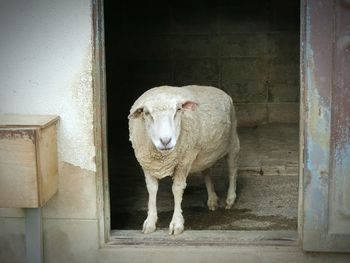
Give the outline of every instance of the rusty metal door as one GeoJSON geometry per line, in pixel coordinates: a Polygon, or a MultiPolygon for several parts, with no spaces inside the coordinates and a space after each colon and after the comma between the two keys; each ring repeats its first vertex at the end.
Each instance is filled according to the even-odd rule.
{"type": "Polygon", "coordinates": [[[301,137],[303,166],[301,167],[302,175],[302,197],[301,220],[303,249],[307,251],[345,251],[350,252],[350,0],[303,0],[302,5],[301,54],[302,54],[301,75],[302,90],[301,137]]]}

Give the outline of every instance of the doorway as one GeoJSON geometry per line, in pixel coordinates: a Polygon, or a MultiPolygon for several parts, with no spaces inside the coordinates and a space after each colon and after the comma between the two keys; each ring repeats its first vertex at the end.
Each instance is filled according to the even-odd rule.
{"type": "MultiPolygon", "coordinates": [[[[223,1],[160,1],[120,3],[116,4],[111,1],[105,1],[106,84],[107,88],[109,185],[111,220],[111,229],[140,230],[147,213],[147,192],[142,171],[136,160],[128,138],[127,118],[131,105],[143,92],[152,87],[166,84],[177,86],[192,84],[215,86],[224,90],[233,98],[237,112],[239,137],[241,142],[237,196],[236,205],[230,210],[220,209],[214,212],[207,210],[205,186],[201,178],[189,177],[184,196],[183,207],[187,230],[281,230],[296,231],[298,211],[299,131],[299,28],[300,10],[299,1],[223,1]]],[[[171,179],[167,178],[160,182],[158,198],[159,221],[157,225],[158,229],[167,229],[172,213],[171,179]]],[[[227,186],[226,167],[220,160],[213,169],[215,186],[219,197],[224,198],[227,186]]]]}

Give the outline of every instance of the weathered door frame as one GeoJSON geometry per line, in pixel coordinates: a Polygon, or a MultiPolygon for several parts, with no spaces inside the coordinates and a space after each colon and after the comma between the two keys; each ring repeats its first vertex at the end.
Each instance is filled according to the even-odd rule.
{"type": "Polygon", "coordinates": [[[96,173],[97,213],[99,237],[99,246],[102,247],[107,243],[110,238],[110,232],[111,228],[110,223],[110,207],[109,194],[108,171],[107,131],[107,112],[106,81],[105,54],[104,31],[104,23],[103,0],[92,0],[92,22],[93,32],[92,36],[93,46],[93,73],[93,89],[94,123],[94,136],[96,152],[96,173]]]}
{"type": "MultiPolygon", "coordinates": [[[[300,112],[300,165],[299,188],[299,215],[298,220],[299,242],[282,242],[284,246],[289,245],[294,246],[298,243],[302,245],[305,250],[319,250],[320,243],[313,243],[317,237],[319,240],[325,237],[320,234],[320,228],[310,236],[310,229],[314,227],[307,219],[311,212],[311,208],[318,210],[317,203],[311,204],[310,211],[304,212],[310,205],[307,200],[314,200],[310,194],[310,187],[316,188],[329,174],[329,163],[330,137],[314,135],[320,127],[329,134],[331,124],[329,108],[330,102],[327,97],[331,87],[332,72],[329,68],[325,67],[326,76],[322,83],[317,83],[318,80],[312,78],[316,63],[320,63],[318,59],[322,60],[323,50],[315,54],[315,48],[311,47],[313,34],[310,30],[311,23],[309,4],[312,0],[301,0],[301,68],[301,78],[300,87],[301,91],[300,112]],[[318,167],[317,171],[310,166],[312,156],[323,158],[320,163],[325,167],[318,167]],[[315,122],[319,113],[323,117],[320,123],[315,122]],[[315,146],[321,147],[321,152],[314,152],[315,146]],[[316,138],[316,141],[310,141],[310,138],[316,138]]],[[[100,247],[106,247],[111,239],[109,197],[107,153],[107,136],[106,131],[107,125],[105,67],[103,0],[92,0],[93,18],[93,35],[94,49],[93,66],[94,118],[96,153],[97,174],[97,199],[99,230],[99,241],[100,247]]],[[[319,48],[327,49],[333,40],[330,36],[319,48]]],[[[321,193],[320,197],[324,206],[328,206],[327,193],[321,193]]],[[[319,22],[329,30],[333,25],[321,20],[319,22]]],[[[320,0],[315,2],[327,5],[334,1],[320,0]]],[[[224,244],[237,244],[237,240],[230,242],[224,244]]],[[[196,245],[202,244],[199,239],[196,245]]],[[[218,245],[222,243],[213,242],[218,245]]],[[[260,244],[267,244],[265,241],[260,244]]]]}
{"type": "Polygon", "coordinates": [[[271,233],[264,233],[261,231],[250,231],[249,236],[241,233],[245,231],[231,231],[235,233],[231,239],[229,233],[218,233],[213,235],[211,231],[191,231],[192,237],[189,239],[185,237],[177,242],[161,237],[157,240],[147,239],[140,239],[136,231],[131,235],[136,238],[126,241],[120,240],[111,234],[110,215],[109,187],[108,182],[108,166],[107,143],[107,127],[106,86],[105,73],[106,75],[105,62],[104,29],[103,0],[92,0],[93,46],[93,84],[95,144],[96,148],[96,158],[97,206],[99,233],[99,245],[101,248],[110,247],[114,244],[152,244],[172,245],[176,244],[185,245],[224,245],[245,244],[266,245],[297,246],[298,242],[296,235],[288,233],[284,231],[275,234],[271,233]],[[224,237],[220,239],[220,234],[224,237]]]}
{"type": "Polygon", "coordinates": [[[350,95],[348,90],[350,63],[349,54],[350,46],[349,31],[350,2],[343,0],[330,1],[326,0],[302,0],[301,55],[301,143],[301,159],[299,218],[299,228],[303,250],[312,251],[350,252],[350,206],[342,207],[340,199],[349,199],[349,193],[345,192],[346,187],[350,187],[350,179],[346,180],[350,171],[350,106],[350,95]]]}

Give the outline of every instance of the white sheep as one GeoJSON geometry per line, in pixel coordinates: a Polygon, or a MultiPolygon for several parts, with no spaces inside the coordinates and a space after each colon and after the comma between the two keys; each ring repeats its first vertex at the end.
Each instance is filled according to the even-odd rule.
{"type": "MultiPolygon", "coordinates": [[[[221,90],[213,87],[192,85],[181,87],[164,86],[153,88],[147,91],[136,100],[130,111],[129,120],[129,128],[130,138],[136,157],[144,172],[149,197],[148,206],[148,215],[143,225],[143,233],[155,232],[157,219],[156,197],[158,189],[158,180],[167,176],[171,176],[173,180],[172,190],[174,197],[174,212],[169,228],[169,234],[174,235],[181,233],[184,229],[184,220],[182,214],[181,205],[183,193],[186,186],[186,178],[191,173],[196,173],[206,170],[222,157],[227,156],[229,172],[229,184],[226,202],[226,209],[231,208],[236,198],[236,186],[237,160],[239,148],[239,141],[236,130],[236,119],[235,112],[231,97],[221,90]]],[[[207,204],[210,210],[215,210],[218,205],[218,198],[215,192],[213,184],[208,173],[203,173],[208,194],[207,204]]]]}

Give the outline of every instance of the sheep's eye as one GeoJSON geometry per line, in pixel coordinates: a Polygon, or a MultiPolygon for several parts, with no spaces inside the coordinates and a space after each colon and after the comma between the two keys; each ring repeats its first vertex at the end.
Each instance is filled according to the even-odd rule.
{"type": "Polygon", "coordinates": [[[177,108],[175,113],[174,116],[174,120],[178,115],[178,113],[180,113],[182,109],[183,108],[177,108]]]}
{"type": "Polygon", "coordinates": [[[149,117],[150,113],[149,111],[145,111],[144,113],[147,117],[148,115],[149,117]]]}

